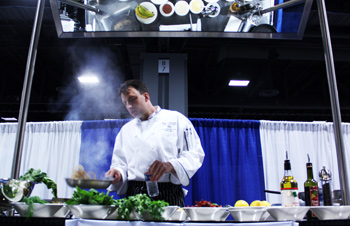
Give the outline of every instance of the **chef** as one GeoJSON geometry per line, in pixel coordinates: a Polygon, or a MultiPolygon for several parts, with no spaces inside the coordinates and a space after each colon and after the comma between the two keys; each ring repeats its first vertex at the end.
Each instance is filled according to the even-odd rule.
{"type": "Polygon", "coordinates": [[[177,111],[163,109],[159,106],[153,106],[151,102],[149,92],[147,87],[141,80],[128,80],[119,87],[119,92],[122,101],[128,111],[134,118],[122,127],[116,138],[110,170],[106,172],[106,176],[114,177],[112,184],[109,188],[112,192],[116,190],[118,195],[133,196],[137,194],[147,194],[147,190],[145,182],[145,174],[151,174],[150,180],[158,183],[159,191],[159,195],[151,198],[153,200],[163,200],[172,205],[184,206],[184,191],[181,186],[188,186],[192,177],[202,165],[205,155],[199,139],[198,135],[189,119],[177,111]]]}

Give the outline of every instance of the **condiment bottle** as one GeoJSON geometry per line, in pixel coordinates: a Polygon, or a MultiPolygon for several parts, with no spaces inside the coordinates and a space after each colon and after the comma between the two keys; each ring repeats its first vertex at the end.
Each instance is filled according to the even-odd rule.
{"type": "Polygon", "coordinates": [[[326,206],[332,206],[333,204],[332,195],[331,182],[332,176],[331,171],[325,168],[327,167],[323,166],[323,169],[320,170],[319,175],[320,180],[322,185],[323,195],[323,205],[326,206]]]}
{"type": "Polygon", "coordinates": [[[156,182],[154,182],[150,179],[151,175],[152,174],[145,174],[145,180],[147,188],[148,196],[150,197],[154,197],[159,195],[158,183],[156,182]]]}
{"type": "Polygon", "coordinates": [[[291,166],[290,160],[288,158],[288,154],[286,151],[286,159],[284,162],[284,176],[280,184],[282,201],[281,203],[283,207],[292,207],[299,206],[298,189],[298,185],[296,181],[292,175],[291,166]]]}
{"type": "MultiPolygon", "coordinates": [[[[307,155],[308,159],[308,161],[306,165],[307,171],[307,179],[304,184],[305,194],[305,205],[308,206],[319,206],[319,197],[318,184],[316,180],[315,181],[313,177],[313,173],[312,162],[311,164],[309,155],[307,155]]],[[[315,220],[317,219],[315,215],[309,210],[307,214],[307,219],[310,220],[315,220]]]]}

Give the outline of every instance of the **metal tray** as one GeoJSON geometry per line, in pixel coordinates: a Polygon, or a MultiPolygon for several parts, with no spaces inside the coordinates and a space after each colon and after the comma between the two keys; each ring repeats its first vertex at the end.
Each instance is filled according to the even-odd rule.
{"type": "Polygon", "coordinates": [[[80,188],[88,188],[101,189],[105,189],[111,184],[113,180],[105,180],[87,179],[78,179],[66,178],[66,181],[69,186],[74,187],[78,186],[80,188]]]}

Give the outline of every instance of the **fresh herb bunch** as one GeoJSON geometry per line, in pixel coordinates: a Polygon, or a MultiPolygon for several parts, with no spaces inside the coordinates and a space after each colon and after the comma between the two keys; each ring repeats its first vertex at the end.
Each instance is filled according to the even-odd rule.
{"type": "Polygon", "coordinates": [[[24,216],[28,218],[32,217],[32,216],[34,212],[34,205],[32,204],[37,203],[42,203],[40,204],[50,203],[46,201],[41,199],[37,196],[33,196],[28,198],[25,196],[24,195],[22,202],[25,202],[28,206],[27,210],[27,214],[24,216]]]}
{"type": "Polygon", "coordinates": [[[32,182],[39,183],[44,183],[48,189],[52,189],[52,193],[55,198],[59,198],[57,196],[57,185],[53,180],[49,178],[45,172],[41,172],[41,170],[40,169],[36,169],[30,168],[25,174],[19,177],[20,180],[28,180],[32,182]]]}
{"type": "Polygon", "coordinates": [[[99,193],[98,191],[94,189],[90,189],[89,191],[84,190],[78,187],[76,187],[76,191],[74,191],[72,198],[67,200],[66,203],[68,205],[91,204],[89,205],[114,205],[118,202],[112,198],[114,197],[112,196],[107,196],[109,195],[102,192],[99,193]]]}
{"type": "Polygon", "coordinates": [[[137,195],[117,200],[118,210],[118,215],[117,219],[128,220],[130,220],[130,215],[133,210],[143,216],[145,212],[149,212],[150,216],[155,220],[161,221],[165,219],[162,216],[162,212],[164,212],[164,207],[168,206],[170,204],[166,202],[161,200],[157,201],[153,201],[145,194],[137,194],[137,195]]]}

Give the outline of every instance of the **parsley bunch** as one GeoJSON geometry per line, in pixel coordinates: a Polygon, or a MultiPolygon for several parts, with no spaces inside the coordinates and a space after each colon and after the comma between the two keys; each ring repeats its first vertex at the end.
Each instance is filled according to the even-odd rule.
{"type": "Polygon", "coordinates": [[[68,205],[91,204],[89,205],[115,205],[117,201],[113,199],[113,196],[107,196],[109,195],[102,192],[99,193],[98,191],[92,188],[88,191],[82,189],[77,186],[76,189],[73,194],[72,198],[67,200],[66,203],[68,205]]]}
{"type": "Polygon", "coordinates": [[[48,202],[44,200],[43,200],[37,196],[33,196],[29,198],[28,198],[25,196],[24,195],[22,202],[24,202],[28,205],[27,212],[25,216],[25,217],[29,218],[32,217],[32,216],[34,212],[34,206],[33,204],[35,203],[39,203],[41,204],[50,203],[48,202]]]}
{"type": "Polygon", "coordinates": [[[134,211],[138,213],[143,217],[145,212],[148,212],[153,219],[153,220],[160,221],[165,220],[162,216],[162,212],[164,212],[164,207],[168,206],[170,204],[162,200],[157,201],[153,201],[145,194],[137,194],[137,195],[117,200],[118,210],[118,215],[117,219],[128,220],[130,220],[130,215],[132,211],[134,211]]]}

